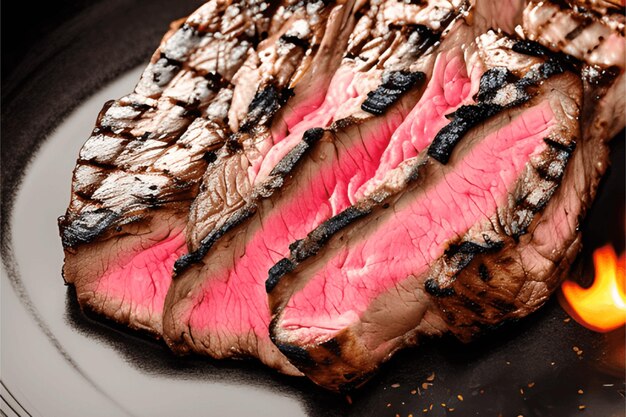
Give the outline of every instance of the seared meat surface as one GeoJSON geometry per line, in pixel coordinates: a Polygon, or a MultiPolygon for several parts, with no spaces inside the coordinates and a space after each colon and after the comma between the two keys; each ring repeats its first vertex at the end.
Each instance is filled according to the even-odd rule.
{"type": "Polygon", "coordinates": [[[547,301],[581,248],[579,225],[592,201],[608,160],[607,141],[626,125],[624,8],[614,1],[458,0],[369,0],[303,1],[211,0],[186,19],[173,23],[132,94],[106,104],[82,150],[74,173],[70,206],[59,223],[65,253],[64,278],[75,286],[81,307],[162,338],[175,353],[197,353],[219,358],[255,357],[283,373],[306,376],[327,389],[342,391],[361,386],[396,350],[417,344],[422,338],[451,333],[465,342],[502,323],[528,315],[547,301]]]}

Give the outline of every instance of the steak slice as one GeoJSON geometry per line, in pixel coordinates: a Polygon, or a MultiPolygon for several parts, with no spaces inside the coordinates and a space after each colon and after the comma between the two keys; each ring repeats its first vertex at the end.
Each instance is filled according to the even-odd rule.
{"type": "MultiPolygon", "coordinates": [[[[186,252],[185,231],[190,203],[196,195],[201,177],[230,132],[227,122],[229,113],[249,106],[237,93],[248,81],[237,76],[262,36],[274,37],[274,30],[285,32],[294,21],[273,13],[276,7],[254,1],[214,1],[204,5],[165,37],[133,93],[117,101],[108,103],[99,116],[93,133],[82,149],[74,175],[71,202],[66,214],[58,220],[65,252],[64,275],[66,282],[74,284],[81,305],[116,321],[157,335],[161,335],[163,302],[171,279],[172,265],[177,258],[186,252]]],[[[290,7],[292,17],[301,14],[305,6],[295,6],[287,2],[279,7],[290,7]]],[[[282,64],[300,58],[287,54],[275,54],[282,64]]],[[[274,43],[267,41],[259,50],[268,50],[274,43]]]]}
{"type": "Polygon", "coordinates": [[[302,237],[321,222],[349,206],[354,192],[365,180],[373,175],[381,155],[394,131],[403,121],[417,100],[421,89],[415,89],[422,77],[417,70],[431,71],[434,54],[417,59],[438,38],[432,26],[441,31],[458,12],[458,6],[449,3],[449,12],[436,11],[443,21],[433,19],[432,4],[409,5],[390,0],[373,6],[357,24],[348,44],[348,53],[332,79],[324,103],[288,130],[289,134],[275,143],[256,167],[250,164],[247,171],[232,170],[246,176],[249,183],[261,183],[252,189],[250,199],[208,234],[197,250],[176,263],[177,274],[168,293],[164,317],[164,337],[174,351],[205,353],[218,358],[236,356],[256,356],[267,365],[281,369],[287,360],[269,340],[268,327],[270,317],[264,285],[268,269],[289,251],[289,241],[302,237]],[[413,21],[405,22],[407,13],[396,21],[395,9],[410,10],[413,21]],[[420,25],[429,20],[431,27],[420,25]]]}
{"type": "MultiPolygon", "coordinates": [[[[554,286],[556,264],[542,264],[543,269],[513,268],[520,258],[501,258],[498,254],[521,241],[533,241],[534,234],[527,232],[538,222],[557,187],[580,134],[578,117],[582,94],[581,82],[575,74],[565,71],[567,64],[555,58],[537,64],[536,58],[515,53],[513,40],[488,33],[478,38],[478,53],[511,68],[496,65],[482,75],[475,104],[460,107],[437,135],[427,152],[405,161],[387,175],[386,180],[356,204],[323,224],[305,239],[292,245],[290,258],[280,261],[270,275],[270,305],[274,314],[270,329],[273,340],[295,365],[316,383],[333,390],[347,390],[363,384],[397,349],[416,344],[420,336],[439,335],[455,328],[457,317],[468,311],[507,310],[498,320],[522,316],[538,307],[544,300],[542,292],[522,293],[518,290],[529,280],[546,283],[545,290],[554,286]],[[482,293],[482,300],[468,300],[458,312],[445,309],[438,303],[457,297],[457,275],[471,270],[481,276],[473,260],[481,254],[508,266],[508,280],[493,279],[489,294],[482,293]],[[488,303],[499,298],[507,300],[508,304],[488,303]],[[500,44],[497,50],[486,46],[500,44]]],[[[565,251],[551,254],[553,260],[561,260],[570,254],[565,251]]],[[[492,264],[485,271],[492,276],[492,264]]]]}
{"type": "MultiPolygon", "coordinates": [[[[260,165],[273,145],[283,140],[294,125],[298,125],[310,113],[315,112],[323,102],[333,74],[340,64],[345,45],[354,27],[356,13],[365,11],[369,3],[360,2],[359,10],[353,0],[336,5],[328,13],[325,32],[310,26],[310,21],[322,21],[319,17],[311,16],[305,19],[294,19],[294,29],[283,34],[276,45],[278,51],[301,50],[302,45],[308,45],[308,51],[303,55],[301,64],[294,72],[292,79],[281,85],[275,81],[284,70],[282,65],[262,65],[241,72],[238,77],[249,79],[257,86],[257,93],[251,99],[249,114],[235,134],[229,138],[228,144],[217,153],[216,161],[204,174],[200,191],[192,206],[188,223],[187,240],[190,251],[197,253],[188,260],[193,261],[201,258],[202,242],[210,239],[211,232],[223,228],[236,211],[241,209],[250,199],[260,165]]],[[[318,2],[306,7],[307,13],[318,13],[322,3],[318,2]]],[[[274,53],[257,54],[259,57],[276,55],[274,53]]]]}

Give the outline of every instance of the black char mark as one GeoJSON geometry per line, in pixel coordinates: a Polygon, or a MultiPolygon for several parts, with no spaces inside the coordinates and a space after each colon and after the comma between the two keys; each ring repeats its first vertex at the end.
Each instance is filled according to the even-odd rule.
{"type": "Polygon", "coordinates": [[[59,222],[62,232],[62,243],[65,248],[76,246],[76,245],[90,242],[106,230],[119,218],[119,214],[109,209],[102,208],[83,213],[76,218],[72,219],[68,219],[64,216],[59,218],[59,222]]]}
{"type": "Polygon", "coordinates": [[[286,89],[285,94],[282,94],[276,86],[270,84],[256,93],[249,105],[247,116],[240,129],[242,132],[248,132],[258,124],[264,124],[271,119],[271,118],[286,100],[291,93],[289,89],[286,89]]]}
{"type": "Polygon", "coordinates": [[[283,177],[291,172],[297,163],[309,148],[323,137],[324,133],[324,129],[320,128],[310,128],[303,135],[302,141],[297,144],[288,154],[279,161],[270,174],[270,177],[279,176],[283,177]]]}
{"type": "Polygon", "coordinates": [[[497,67],[488,70],[483,75],[480,80],[478,93],[475,97],[475,101],[480,102],[493,99],[498,90],[506,85],[517,81],[517,77],[505,67],[497,67]]]}
{"type": "Polygon", "coordinates": [[[504,107],[496,104],[484,103],[479,103],[475,105],[465,105],[460,107],[457,111],[450,115],[453,119],[450,123],[443,127],[437,134],[428,149],[427,154],[431,157],[443,164],[447,163],[455,146],[470,129],[503,110],[504,107]]]}
{"type": "Polygon", "coordinates": [[[419,81],[423,81],[425,77],[422,72],[392,71],[383,75],[382,84],[373,91],[368,93],[367,98],[361,106],[362,110],[366,111],[375,115],[380,115],[384,113],[386,109],[398,101],[403,94],[409,90],[419,81]]]}
{"type": "MultiPolygon", "coordinates": [[[[501,72],[489,70],[481,77],[477,99],[485,100],[473,105],[464,105],[448,116],[452,121],[441,129],[437,134],[428,149],[428,155],[443,164],[447,164],[455,146],[470,129],[504,110],[521,104],[529,100],[532,96],[525,91],[529,87],[534,86],[551,77],[573,68],[560,57],[554,57],[551,53],[550,58],[545,62],[533,68],[522,78],[511,84],[506,83],[506,79],[513,79],[512,75],[507,74],[507,71],[501,72]],[[507,85],[513,85],[518,92],[513,101],[502,105],[491,102],[499,90],[507,85]]],[[[523,42],[515,43],[513,50],[515,50],[515,45],[522,45],[521,50],[536,50],[532,48],[544,48],[538,44],[523,42]]]]}
{"type": "Polygon", "coordinates": [[[363,209],[356,206],[351,206],[340,213],[330,218],[308,235],[309,239],[302,241],[294,242],[291,247],[291,255],[297,262],[301,262],[307,258],[315,255],[320,249],[332,236],[358,219],[365,216],[371,212],[371,208],[363,209]]]}
{"type": "Polygon", "coordinates": [[[277,285],[283,276],[293,271],[298,263],[316,254],[333,235],[360,218],[365,216],[371,212],[371,209],[362,209],[352,206],[342,212],[326,221],[308,235],[308,239],[302,239],[294,241],[289,247],[291,254],[291,259],[283,258],[269,270],[268,278],[265,284],[267,293],[270,293],[277,285]]]}
{"type": "Polygon", "coordinates": [[[193,264],[201,261],[215,242],[229,230],[241,223],[254,214],[257,209],[256,205],[248,204],[229,217],[228,221],[219,228],[212,231],[201,241],[199,248],[195,251],[180,257],[174,264],[173,271],[175,275],[179,274],[193,264]]]}
{"type": "Polygon", "coordinates": [[[268,273],[268,278],[265,283],[266,292],[269,293],[275,288],[279,281],[282,276],[293,271],[296,265],[290,260],[286,258],[282,258],[278,263],[271,267],[268,273]]]}

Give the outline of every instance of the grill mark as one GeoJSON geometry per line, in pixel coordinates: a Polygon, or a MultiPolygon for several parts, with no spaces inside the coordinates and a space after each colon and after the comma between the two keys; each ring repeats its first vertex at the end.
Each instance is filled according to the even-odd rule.
{"type": "MultiPolygon", "coordinates": [[[[461,106],[457,111],[447,116],[453,120],[439,131],[428,148],[427,154],[434,159],[443,164],[447,164],[455,147],[472,128],[505,110],[527,102],[533,96],[526,89],[536,86],[548,78],[566,72],[566,67],[561,59],[550,57],[547,61],[531,69],[525,76],[511,84],[502,84],[508,76],[508,74],[486,73],[481,77],[480,84],[485,86],[482,93],[483,96],[492,97],[498,92],[488,88],[494,85],[500,85],[504,86],[512,85],[518,95],[512,102],[502,105],[486,101],[471,105],[461,106]]],[[[523,47],[535,48],[534,42],[523,47]]],[[[518,43],[514,44],[513,51],[518,43]]]]}
{"type": "Polygon", "coordinates": [[[107,208],[99,208],[95,210],[81,213],[78,217],[70,218],[63,216],[59,217],[58,221],[61,228],[61,237],[64,248],[70,248],[79,244],[88,243],[92,241],[116,222],[120,218],[120,214],[113,211],[107,208]]]}
{"type": "Polygon", "coordinates": [[[194,263],[200,262],[208,252],[215,242],[228,231],[252,216],[257,210],[257,204],[249,203],[228,217],[228,220],[221,226],[217,229],[212,230],[200,243],[199,248],[195,251],[181,256],[174,264],[173,270],[174,276],[178,275],[183,272],[194,263]]]}
{"type": "Polygon", "coordinates": [[[382,115],[386,110],[400,99],[402,95],[414,87],[416,83],[422,84],[425,79],[425,74],[421,72],[393,71],[383,75],[382,81],[381,85],[374,90],[368,93],[365,101],[361,104],[361,109],[375,115],[382,115]]]}
{"type": "Polygon", "coordinates": [[[585,29],[593,23],[593,20],[587,17],[586,18],[578,19],[578,23],[577,27],[568,33],[565,37],[565,39],[570,41],[574,39],[580,35],[585,29]]]}

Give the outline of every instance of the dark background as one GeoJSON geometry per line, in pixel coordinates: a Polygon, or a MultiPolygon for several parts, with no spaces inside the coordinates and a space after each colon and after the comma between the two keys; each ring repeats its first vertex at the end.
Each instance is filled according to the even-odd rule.
{"type": "Polygon", "coordinates": [[[16,69],[29,51],[36,43],[41,42],[45,35],[60,27],[63,23],[79,14],[84,8],[91,7],[103,0],[65,0],[47,1],[34,3],[22,0],[10,0],[2,3],[1,10],[1,43],[2,55],[1,64],[2,84],[3,88],[7,80],[11,78],[16,69]]]}

